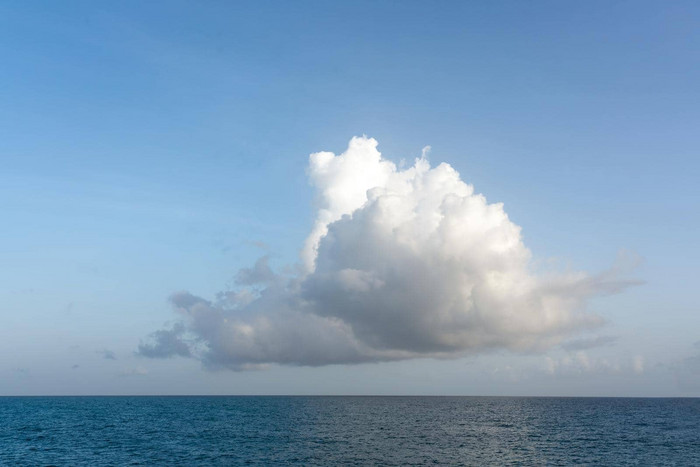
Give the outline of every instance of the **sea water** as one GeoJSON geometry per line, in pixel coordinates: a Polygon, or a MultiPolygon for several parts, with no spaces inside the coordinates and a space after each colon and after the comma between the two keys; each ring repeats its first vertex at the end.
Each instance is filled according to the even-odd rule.
{"type": "Polygon", "coordinates": [[[700,465],[700,399],[445,397],[193,397],[0,397],[0,464],[7,465],[412,465],[440,464],[495,465],[523,464],[550,465],[631,465],[700,465]]]}

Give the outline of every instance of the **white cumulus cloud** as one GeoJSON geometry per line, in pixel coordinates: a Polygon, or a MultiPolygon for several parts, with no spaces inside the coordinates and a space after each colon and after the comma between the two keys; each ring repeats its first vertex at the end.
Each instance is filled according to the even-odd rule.
{"type": "Polygon", "coordinates": [[[635,282],[622,280],[617,268],[594,275],[578,272],[535,274],[531,265],[531,254],[522,241],[521,228],[510,220],[501,203],[489,203],[446,162],[432,167],[426,158],[427,150],[409,167],[401,169],[381,155],[373,138],[355,137],[342,155],[325,152],[311,154],[307,174],[317,193],[318,212],[313,227],[301,251],[302,271],[292,276],[275,275],[264,257],[252,268],[242,269],[236,278],[240,289],[222,292],[214,303],[184,292],[170,299],[182,317],[182,325],[153,333],[153,342],[140,345],[141,355],[157,357],[176,355],[198,357],[210,368],[254,369],[269,364],[318,365],[426,357],[451,357],[493,349],[533,351],[549,348],[573,333],[601,325],[602,319],[586,311],[586,302],[595,295],[614,293],[635,282]],[[246,288],[253,284],[262,284],[263,288],[246,288]]]}

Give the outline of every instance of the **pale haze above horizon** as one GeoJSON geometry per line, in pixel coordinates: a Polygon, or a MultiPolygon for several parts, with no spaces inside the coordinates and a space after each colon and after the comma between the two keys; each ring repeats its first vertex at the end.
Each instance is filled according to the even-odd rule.
{"type": "Polygon", "coordinates": [[[0,395],[241,394],[632,396],[700,396],[700,310],[696,293],[700,252],[700,60],[700,5],[696,2],[263,2],[69,2],[7,2],[0,5],[0,208],[3,215],[0,244],[0,395]]]}

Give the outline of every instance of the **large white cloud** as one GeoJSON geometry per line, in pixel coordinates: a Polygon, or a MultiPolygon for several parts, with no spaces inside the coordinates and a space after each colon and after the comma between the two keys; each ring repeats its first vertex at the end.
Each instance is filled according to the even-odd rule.
{"type": "Polygon", "coordinates": [[[423,156],[403,171],[379,153],[375,139],[356,136],[342,155],[324,152],[310,155],[308,175],[317,192],[319,207],[316,220],[302,250],[302,272],[291,277],[275,275],[264,260],[238,274],[238,285],[266,284],[262,289],[243,288],[223,293],[215,303],[184,293],[174,295],[172,301],[183,317],[184,328],[156,331],[153,343],[141,345],[142,355],[163,357],[173,354],[187,355],[180,342],[209,367],[249,368],[267,364],[317,365],[412,358],[424,356],[450,357],[497,348],[525,351],[546,349],[574,332],[600,325],[602,320],[586,311],[586,300],[598,294],[615,293],[633,282],[620,280],[615,269],[596,275],[574,272],[539,275],[532,272],[530,251],[523,245],[520,226],[511,222],[500,203],[490,204],[461,179],[459,173],[445,162],[433,168],[423,156]]]}

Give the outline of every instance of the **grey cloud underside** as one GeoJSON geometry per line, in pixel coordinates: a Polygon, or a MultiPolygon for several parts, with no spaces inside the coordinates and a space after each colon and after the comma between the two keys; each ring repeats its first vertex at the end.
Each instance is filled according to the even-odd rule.
{"type": "Polygon", "coordinates": [[[263,256],[256,261],[255,265],[251,268],[246,268],[240,269],[236,276],[235,280],[236,284],[245,286],[247,285],[266,284],[272,282],[276,277],[269,265],[269,256],[263,256]]]}
{"type": "Polygon", "coordinates": [[[618,292],[637,282],[623,279],[619,266],[596,275],[570,271],[537,275],[532,272],[529,250],[523,245],[519,227],[510,221],[501,204],[490,204],[445,163],[432,168],[423,158],[404,171],[380,156],[374,140],[355,137],[344,154],[318,153],[310,157],[309,176],[319,195],[317,220],[302,251],[303,266],[297,275],[275,275],[266,256],[236,274],[237,289],[218,294],[215,302],[185,292],[174,294],[170,300],[181,319],[175,327],[154,332],[150,341],[139,346],[138,354],[147,357],[198,357],[207,368],[254,369],[270,364],[319,366],[425,357],[448,358],[495,349],[529,352],[547,349],[575,332],[600,326],[604,320],[585,310],[590,297],[618,292]]]}
{"type": "Polygon", "coordinates": [[[251,303],[242,309],[229,296],[215,303],[185,292],[175,294],[169,298],[177,312],[186,318],[187,328],[180,322],[171,330],[161,330],[153,334],[154,344],[141,344],[138,354],[147,357],[197,356],[207,368],[253,369],[272,363],[295,365],[318,366],[337,363],[358,363],[371,360],[368,356],[361,354],[346,325],[336,320],[331,320],[308,313],[297,311],[298,299],[285,288],[267,288],[251,303]],[[182,337],[186,328],[190,336],[188,342],[182,337]],[[243,319],[246,314],[252,314],[251,318],[243,319]]]}
{"type": "Polygon", "coordinates": [[[152,343],[141,343],[138,347],[137,354],[141,356],[152,358],[168,358],[174,356],[190,357],[192,355],[188,344],[181,338],[186,330],[184,323],[177,323],[170,329],[159,330],[151,334],[152,343]]]}

